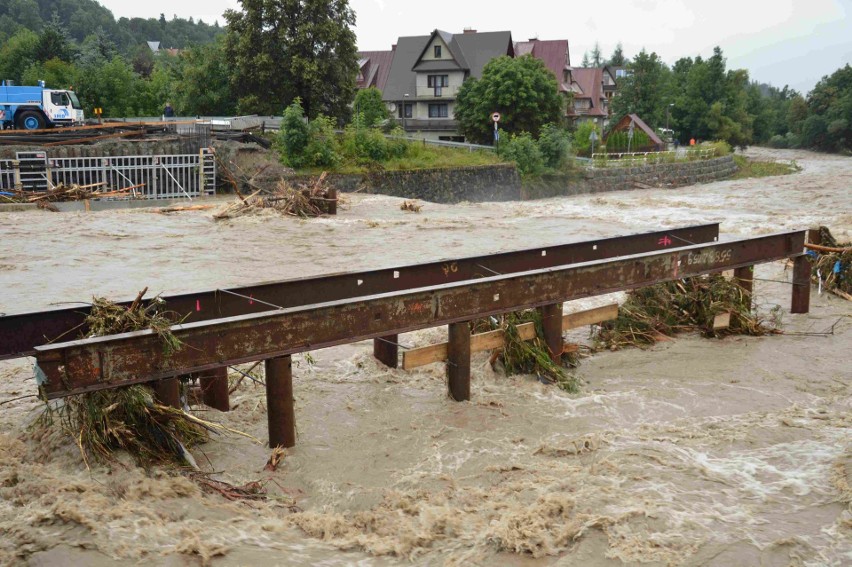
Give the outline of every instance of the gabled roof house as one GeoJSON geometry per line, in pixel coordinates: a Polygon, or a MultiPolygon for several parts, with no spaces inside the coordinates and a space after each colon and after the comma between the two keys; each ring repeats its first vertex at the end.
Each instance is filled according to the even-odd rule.
{"type": "Polygon", "coordinates": [[[394,50],[389,74],[383,90],[383,99],[407,132],[419,132],[428,137],[449,140],[460,140],[454,113],[455,100],[462,83],[469,77],[480,77],[484,66],[492,59],[503,55],[514,56],[514,48],[510,31],[480,33],[473,30],[466,30],[459,35],[435,29],[429,36],[400,37],[394,50]]]}
{"type": "Polygon", "coordinates": [[[357,88],[362,89],[374,87],[383,92],[388,77],[393,59],[394,51],[389,49],[388,51],[368,51],[358,52],[359,62],[359,72],[356,84],[357,88]]]}

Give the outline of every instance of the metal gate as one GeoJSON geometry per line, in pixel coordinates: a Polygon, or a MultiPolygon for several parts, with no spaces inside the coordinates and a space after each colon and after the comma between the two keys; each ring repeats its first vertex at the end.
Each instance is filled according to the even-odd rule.
{"type": "Polygon", "coordinates": [[[205,148],[196,154],[146,156],[128,156],[61,158],[51,158],[44,152],[18,152],[15,160],[0,160],[0,191],[7,190],[42,191],[61,185],[99,186],[101,191],[113,191],[131,188],[127,193],[128,197],[153,199],[188,198],[215,194],[216,182],[216,170],[215,157],[211,149],[205,148]]]}

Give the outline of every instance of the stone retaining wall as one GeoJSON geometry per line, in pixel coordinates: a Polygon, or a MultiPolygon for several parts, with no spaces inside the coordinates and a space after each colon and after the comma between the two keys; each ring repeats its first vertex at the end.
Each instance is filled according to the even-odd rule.
{"type": "Polygon", "coordinates": [[[574,175],[565,175],[543,176],[540,180],[524,183],[523,199],[532,199],[571,195],[636,189],[644,185],[653,187],[672,188],[714,181],[729,177],[738,171],[732,155],[703,161],[668,163],[642,166],[584,170],[574,175]]]}

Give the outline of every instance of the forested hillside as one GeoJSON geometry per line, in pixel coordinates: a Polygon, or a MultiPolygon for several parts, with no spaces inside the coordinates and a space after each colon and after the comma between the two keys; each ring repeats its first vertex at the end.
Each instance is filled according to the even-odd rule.
{"type": "Polygon", "coordinates": [[[101,29],[119,51],[129,54],[146,41],[159,41],[164,47],[185,48],[191,45],[210,43],[223,30],[215,23],[194,22],[192,18],[188,20],[177,18],[168,19],[162,14],[159,19],[127,18],[115,19],[112,12],[93,0],[0,0],[0,42],[4,42],[23,29],[38,33],[56,17],[71,39],[81,43],[90,35],[101,29]]]}

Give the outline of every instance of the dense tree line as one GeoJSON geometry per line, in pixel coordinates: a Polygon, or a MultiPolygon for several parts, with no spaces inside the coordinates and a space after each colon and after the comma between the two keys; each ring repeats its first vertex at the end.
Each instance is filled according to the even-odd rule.
{"type": "Polygon", "coordinates": [[[0,42],[5,42],[23,29],[39,33],[55,19],[64,27],[70,39],[81,43],[96,30],[101,30],[121,53],[130,56],[147,41],[160,41],[163,47],[183,49],[192,45],[209,43],[224,30],[215,22],[211,26],[201,21],[195,22],[192,18],[182,19],[175,16],[168,20],[164,14],[157,19],[129,18],[115,19],[112,12],[93,0],[0,0],[0,42]]]}
{"type": "Polygon", "coordinates": [[[628,76],[619,80],[617,93],[612,102],[613,124],[627,113],[636,113],[653,128],[670,127],[682,143],[694,138],[701,140],[724,140],[733,145],[768,144],[778,147],[813,148],[828,151],[852,151],[852,68],[848,65],[820,81],[806,97],[786,86],[782,89],[750,81],[747,70],[728,70],[721,49],[717,47],[710,58],[681,58],[670,68],[654,53],[641,52],[627,62],[628,76]]]}

